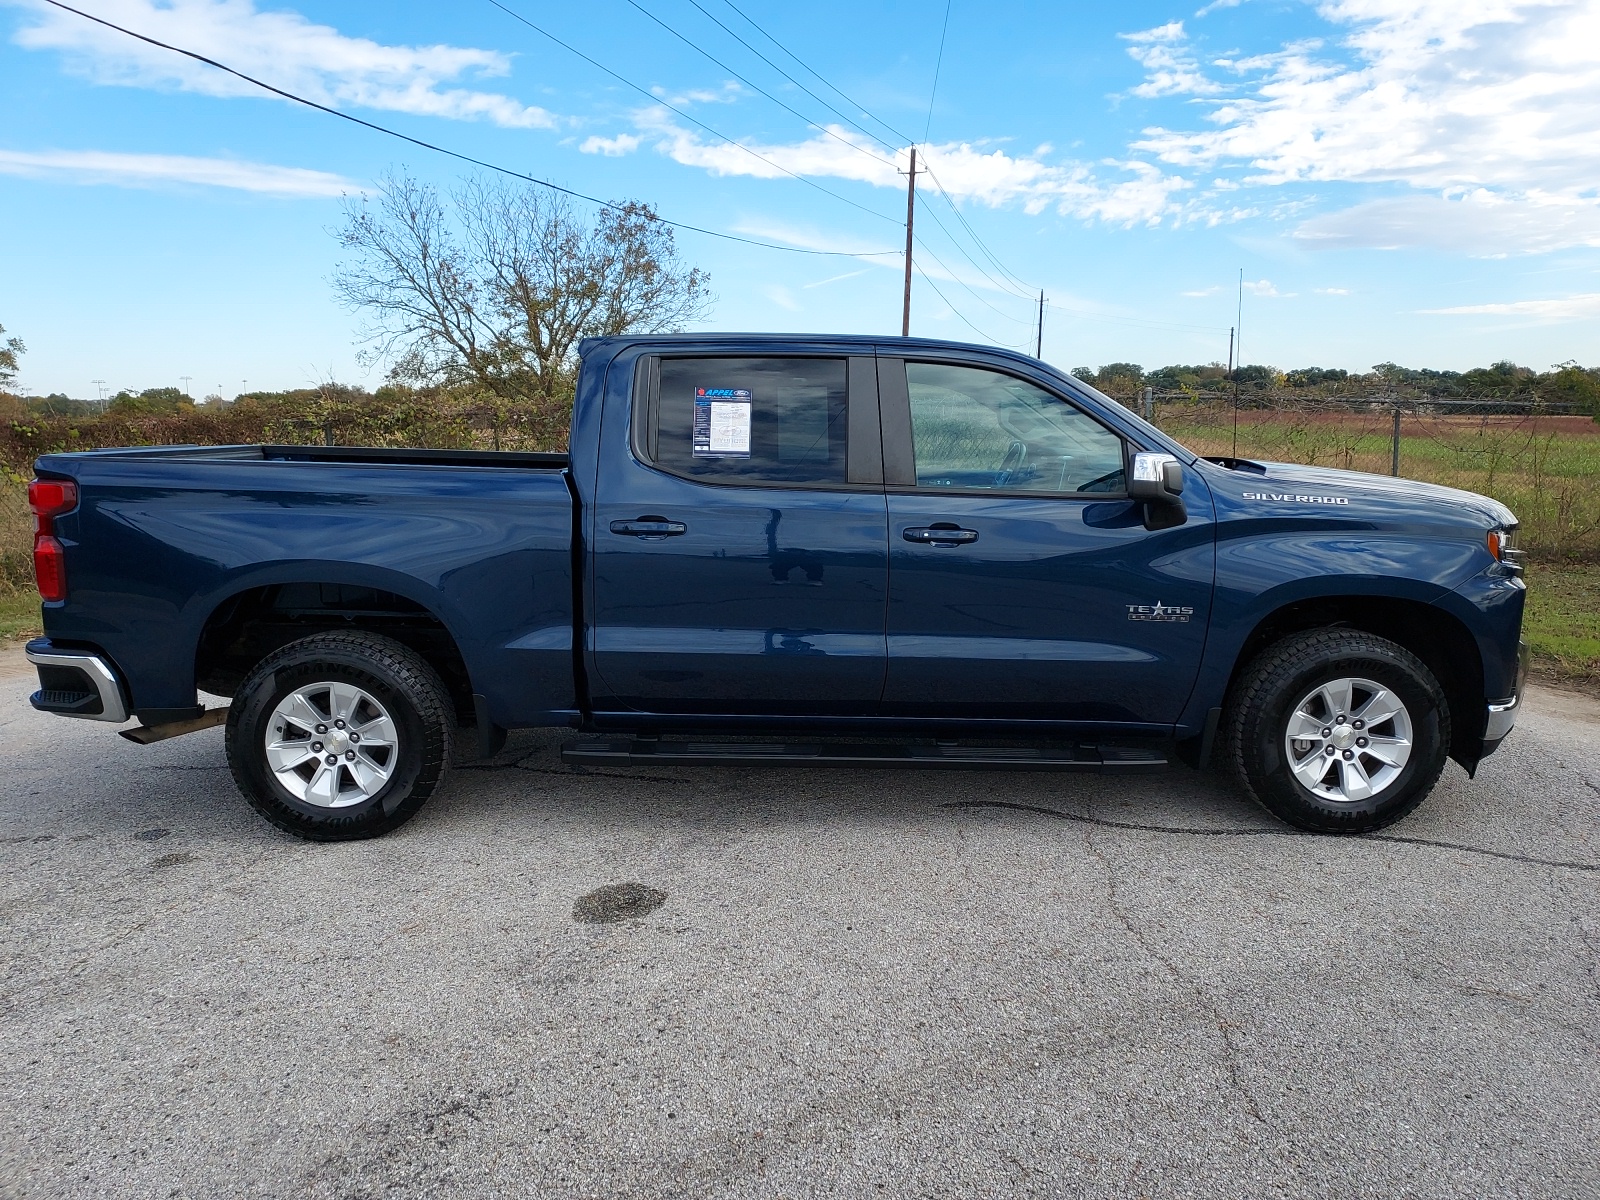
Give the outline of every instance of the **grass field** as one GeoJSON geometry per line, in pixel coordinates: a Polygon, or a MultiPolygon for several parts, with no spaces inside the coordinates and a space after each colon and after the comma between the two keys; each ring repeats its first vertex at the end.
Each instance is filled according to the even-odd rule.
{"type": "MultiPolygon", "coordinates": [[[[1600,562],[1600,425],[1586,418],[1519,417],[1462,418],[1407,415],[1402,420],[1400,475],[1493,496],[1511,508],[1521,523],[1521,546],[1541,562],[1600,562]]],[[[1237,450],[1239,457],[1292,462],[1385,474],[1391,472],[1392,418],[1387,412],[1244,412],[1240,417],[1237,450]]],[[[1234,450],[1231,410],[1223,406],[1175,405],[1158,412],[1158,424],[1173,437],[1201,455],[1232,455],[1234,450]]]]}

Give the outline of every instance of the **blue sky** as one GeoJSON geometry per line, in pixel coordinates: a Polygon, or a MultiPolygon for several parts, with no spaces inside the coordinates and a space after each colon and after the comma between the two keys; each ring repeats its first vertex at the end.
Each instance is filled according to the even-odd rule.
{"type": "MultiPolygon", "coordinates": [[[[1224,359],[1243,269],[1245,361],[1363,369],[1381,360],[1458,369],[1506,357],[1541,368],[1570,359],[1600,364],[1600,0],[1237,0],[1099,4],[954,1],[930,111],[946,0],[846,4],[833,0],[597,0],[585,5],[503,1],[641,90],[633,89],[482,0],[446,4],[241,0],[77,0],[76,6],[383,125],[600,197],[645,199],[669,218],[787,247],[877,256],[802,254],[680,233],[683,255],[712,273],[714,329],[899,332],[906,149],[915,142],[943,189],[920,189],[913,333],[1031,347],[1036,291],[1048,294],[1043,356],[1063,366],[1224,359]],[[813,96],[718,26],[720,22],[817,95],[813,96]]],[[[462,165],[307,109],[34,0],[0,0],[0,324],[28,343],[21,383],[34,394],[187,384],[193,394],[301,386],[327,377],[376,385],[383,369],[357,361],[359,320],[331,297],[341,200],[397,166],[448,188],[462,165]]]]}

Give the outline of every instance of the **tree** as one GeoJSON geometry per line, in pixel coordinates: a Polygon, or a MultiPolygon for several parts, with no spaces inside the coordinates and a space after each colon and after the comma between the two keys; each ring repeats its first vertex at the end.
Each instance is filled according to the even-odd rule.
{"type": "MultiPolygon", "coordinates": [[[[19,358],[27,350],[21,339],[13,337],[0,343],[0,390],[9,390],[14,384],[19,368],[19,358]]],[[[5,327],[0,325],[0,336],[5,333],[5,327]]]]}
{"type": "Polygon", "coordinates": [[[194,407],[191,399],[179,389],[172,387],[149,388],[136,393],[126,389],[118,392],[106,407],[108,412],[124,415],[145,415],[168,414],[194,407]]]}
{"type": "Polygon", "coordinates": [[[1557,365],[1553,371],[1540,378],[1539,393],[1543,399],[1573,404],[1581,411],[1591,413],[1596,421],[1600,421],[1600,370],[1587,370],[1572,361],[1557,365]]]}
{"type": "Polygon", "coordinates": [[[500,400],[551,410],[570,406],[578,342],[589,336],[676,331],[703,315],[710,301],[705,273],[680,261],[672,232],[645,203],[630,202],[601,210],[593,226],[585,224],[567,199],[534,187],[470,179],[444,200],[430,185],[393,173],[380,181],[376,199],[348,200],[339,239],[349,256],[332,281],[341,300],[370,318],[365,335],[376,357],[392,362],[391,379],[425,386],[473,384],[500,400]]]}

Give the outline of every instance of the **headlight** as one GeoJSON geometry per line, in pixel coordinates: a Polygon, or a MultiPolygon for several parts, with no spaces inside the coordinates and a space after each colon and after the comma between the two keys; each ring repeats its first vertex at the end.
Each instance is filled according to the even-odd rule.
{"type": "Polygon", "coordinates": [[[1517,547],[1518,525],[1488,530],[1486,543],[1488,551],[1494,558],[1508,568],[1512,573],[1520,576],[1524,569],[1524,554],[1517,547]]]}

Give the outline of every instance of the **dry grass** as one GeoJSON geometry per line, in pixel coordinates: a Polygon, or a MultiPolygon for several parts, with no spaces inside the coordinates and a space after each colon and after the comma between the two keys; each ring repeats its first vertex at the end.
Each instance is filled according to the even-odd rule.
{"type": "MultiPolygon", "coordinates": [[[[1600,426],[1585,418],[1500,416],[1464,418],[1407,414],[1402,424],[1400,475],[1489,495],[1509,506],[1521,521],[1521,546],[1543,562],[1600,562],[1600,426]]],[[[1236,449],[1238,456],[1390,474],[1392,447],[1392,416],[1385,412],[1309,411],[1242,412],[1236,449]]],[[[1197,453],[1208,455],[1235,454],[1231,410],[1224,406],[1175,405],[1157,414],[1160,427],[1197,453]]]]}

